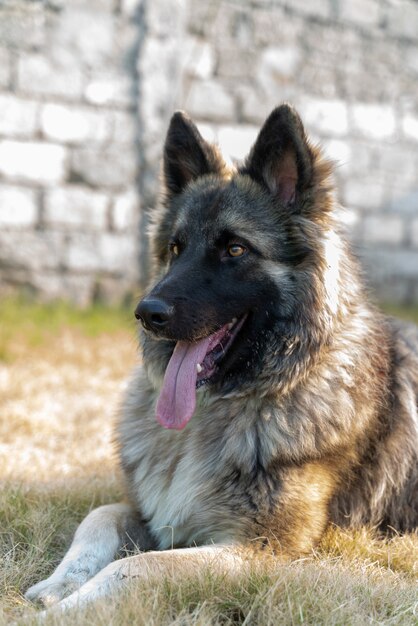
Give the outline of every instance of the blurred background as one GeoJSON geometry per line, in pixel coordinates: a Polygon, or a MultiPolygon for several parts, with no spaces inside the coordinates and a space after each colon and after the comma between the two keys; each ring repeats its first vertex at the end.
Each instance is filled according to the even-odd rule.
{"type": "Polygon", "coordinates": [[[346,206],[346,227],[366,269],[366,276],[381,300],[408,304],[418,300],[418,2],[411,0],[1,0],[0,5],[0,294],[18,291],[46,300],[65,299],[82,306],[98,301],[117,303],[142,287],[147,276],[145,226],[145,213],[156,204],[162,143],[170,115],[176,107],[185,109],[195,118],[204,136],[218,142],[230,160],[243,157],[253,142],[260,124],[273,107],[285,99],[296,106],[314,140],[321,141],[328,155],[337,161],[336,175],[340,202],[346,206]]]}

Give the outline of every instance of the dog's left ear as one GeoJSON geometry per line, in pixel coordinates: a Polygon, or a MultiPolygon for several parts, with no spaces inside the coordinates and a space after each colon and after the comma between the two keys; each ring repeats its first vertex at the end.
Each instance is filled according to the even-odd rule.
{"type": "Polygon", "coordinates": [[[285,206],[294,204],[298,192],[303,192],[311,184],[313,175],[314,153],[308,142],[301,119],[294,109],[290,105],[284,104],[275,109],[266,120],[246,161],[243,172],[248,174],[255,180],[264,186],[285,206]]]}
{"type": "Polygon", "coordinates": [[[169,195],[178,194],[192,181],[200,176],[211,173],[221,174],[225,171],[226,166],[216,147],[205,141],[191,119],[183,111],[178,111],[172,116],[167,134],[165,143],[163,164],[166,189],[169,195]]]}

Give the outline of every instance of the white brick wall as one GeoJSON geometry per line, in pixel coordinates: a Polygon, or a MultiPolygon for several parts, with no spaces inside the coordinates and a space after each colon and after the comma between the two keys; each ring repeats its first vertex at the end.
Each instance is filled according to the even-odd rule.
{"type": "Polygon", "coordinates": [[[110,113],[91,110],[85,107],[75,107],[67,105],[47,104],[42,108],[41,115],[41,128],[47,139],[67,143],[83,143],[87,142],[100,143],[104,143],[110,139],[112,121],[110,113]]]}
{"type": "Polygon", "coordinates": [[[375,139],[388,139],[394,135],[396,126],[394,109],[389,105],[383,104],[354,104],[351,109],[353,122],[353,127],[354,131],[358,130],[365,136],[375,139]]]}
{"type": "Polygon", "coordinates": [[[135,245],[135,241],[129,234],[112,233],[84,234],[71,237],[66,260],[66,264],[69,269],[86,272],[92,271],[94,272],[129,273],[136,272],[136,260],[137,250],[135,245]]]}
{"type": "Polygon", "coordinates": [[[398,245],[402,243],[404,234],[404,226],[402,218],[398,216],[392,216],[380,215],[378,216],[371,216],[365,218],[363,226],[363,236],[365,241],[372,244],[383,244],[398,245]]]}
{"type": "Polygon", "coordinates": [[[11,137],[31,137],[39,130],[39,103],[17,97],[11,94],[0,94],[0,135],[11,137]]]}
{"type": "Polygon", "coordinates": [[[132,183],[135,178],[137,171],[137,157],[136,150],[134,145],[128,145],[119,146],[112,144],[111,148],[99,148],[95,149],[88,147],[73,150],[71,158],[71,169],[74,175],[85,181],[89,186],[106,188],[115,187],[123,187],[132,183]]]}
{"type": "Polygon", "coordinates": [[[230,162],[241,161],[247,156],[256,139],[259,129],[255,126],[242,124],[238,126],[219,126],[217,134],[217,141],[223,154],[230,162]]]}
{"type": "Polygon", "coordinates": [[[302,98],[298,108],[306,126],[312,130],[333,135],[340,136],[345,135],[348,130],[348,111],[347,104],[341,100],[330,100],[310,98],[302,98]]]}
{"type": "Polygon", "coordinates": [[[89,81],[86,85],[84,92],[84,96],[88,102],[97,105],[110,105],[129,106],[131,101],[132,81],[129,75],[125,75],[106,73],[100,73],[96,78],[89,81]]]}
{"type": "Polygon", "coordinates": [[[0,174],[12,181],[20,181],[33,182],[39,184],[43,184],[58,183],[64,180],[66,168],[66,161],[67,155],[65,149],[61,146],[52,144],[36,142],[21,142],[5,140],[0,142],[0,174]]]}
{"type": "Polygon", "coordinates": [[[212,80],[207,80],[194,83],[187,97],[187,108],[191,115],[195,115],[196,117],[209,119],[217,121],[230,120],[234,118],[235,110],[234,99],[220,83],[212,80]]]}
{"type": "Polygon", "coordinates": [[[9,271],[0,261],[0,280],[28,283],[50,297],[61,292],[85,304],[95,291],[109,297],[134,284],[143,235],[137,227],[146,220],[140,214],[138,189],[143,207],[152,207],[156,200],[162,146],[167,122],[174,108],[184,108],[192,115],[206,137],[218,142],[229,160],[241,159],[249,150],[264,119],[283,99],[297,107],[313,140],[322,142],[326,155],[337,161],[338,197],[349,206],[356,238],[369,250],[367,273],[385,287],[389,274],[379,274],[380,251],[390,250],[396,262],[396,293],[411,293],[410,282],[418,272],[401,264],[411,263],[418,253],[418,114],[416,93],[418,37],[418,9],[415,0],[388,2],[384,0],[298,0],[252,1],[205,3],[198,0],[151,0],[145,9],[141,0],[53,0],[49,2],[0,2],[0,255],[8,254],[9,271]]]}
{"type": "Polygon", "coordinates": [[[139,199],[136,189],[132,189],[123,194],[116,196],[114,203],[112,214],[112,224],[114,229],[122,231],[134,228],[137,225],[139,216],[139,199]]]}
{"type": "Polygon", "coordinates": [[[77,99],[82,96],[83,88],[83,75],[79,68],[69,63],[67,58],[55,60],[38,54],[29,54],[21,57],[18,62],[17,74],[18,80],[18,88],[25,94],[35,94],[47,96],[58,96],[64,99],[69,100],[77,99]]]}
{"type": "Polygon", "coordinates": [[[47,191],[44,198],[44,220],[53,227],[86,228],[105,229],[107,225],[109,199],[106,194],[92,190],[79,186],[71,186],[47,191]]]}
{"type": "Polygon", "coordinates": [[[0,185],[0,228],[15,227],[34,227],[38,218],[38,211],[36,198],[36,194],[33,190],[7,185],[0,185]]]}
{"type": "Polygon", "coordinates": [[[412,139],[418,142],[418,117],[411,114],[406,114],[402,121],[402,129],[404,134],[408,139],[412,139]]]}
{"type": "Polygon", "coordinates": [[[10,60],[10,54],[8,50],[0,48],[0,87],[7,88],[10,82],[11,71],[10,60]]]}
{"type": "Polygon", "coordinates": [[[370,26],[377,26],[381,15],[381,4],[376,0],[350,0],[346,1],[343,1],[338,4],[340,14],[339,15],[341,20],[355,23],[355,24],[366,28],[370,26]]]}
{"type": "Polygon", "coordinates": [[[416,248],[418,249],[418,218],[417,218],[412,221],[411,230],[411,237],[412,245],[416,248]]]}

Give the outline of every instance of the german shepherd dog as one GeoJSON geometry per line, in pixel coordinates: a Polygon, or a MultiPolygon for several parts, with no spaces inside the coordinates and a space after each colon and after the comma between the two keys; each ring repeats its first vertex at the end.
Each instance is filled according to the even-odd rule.
{"type": "Polygon", "coordinates": [[[133,375],[117,427],[118,448],[127,486],[127,502],[99,507],[83,521],[66,556],[52,575],[27,591],[27,598],[65,608],[100,597],[131,577],[142,579],[209,565],[231,574],[247,566],[246,549],[256,545],[293,557],[310,552],[330,522],[344,526],[371,525],[380,529],[413,530],[418,523],[418,414],[418,328],[386,318],[367,302],[358,269],[339,228],[330,164],[308,140],[299,116],[289,105],[281,105],[269,115],[245,163],[235,169],[227,168],[216,147],[206,142],[188,116],[178,111],[171,119],[164,150],[165,199],[154,216],[151,241],[155,273],[150,290],[137,307],[136,316],[142,323],[143,366],[133,375]],[[114,561],[115,555],[133,543],[141,553],[114,561]]]}

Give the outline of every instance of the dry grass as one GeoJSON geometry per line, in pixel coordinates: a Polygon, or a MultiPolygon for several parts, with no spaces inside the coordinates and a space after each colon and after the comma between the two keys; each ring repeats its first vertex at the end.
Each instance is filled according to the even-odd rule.
{"type": "MultiPolygon", "coordinates": [[[[64,552],[78,523],[91,508],[101,503],[115,501],[120,495],[119,479],[111,443],[112,420],[130,367],[136,360],[135,331],[129,313],[101,310],[77,313],[67,307],[43,308],[9,301],[0,310],[0,463],[2,486],[0,494],[1,577],[0,626],[15,621],[24,624],[36,623],[36,610],[23,600],[21,593],[31,584],[49,574],[64,552]]],[[[319,624],[334,625],[393,624],[418,625],[418,535],[396,537],[389,541],[378,539],[368,531],[346,533],[332,528],[313,557],[290,563],[278,561],[255,563],[252,575],[233,582],[209,572],[180,581],[168,578],[155,584],[128,589],[120,599],[108,599],[80,614],[73,612],[65,616],[47,618],[47,624],[111,624],[182,625],[237,624],[256,625],[319,624]]]]}

